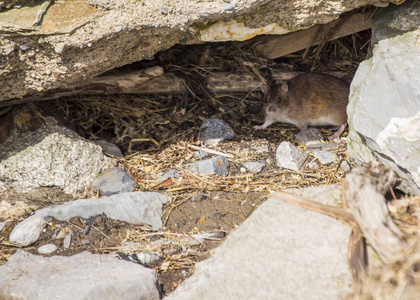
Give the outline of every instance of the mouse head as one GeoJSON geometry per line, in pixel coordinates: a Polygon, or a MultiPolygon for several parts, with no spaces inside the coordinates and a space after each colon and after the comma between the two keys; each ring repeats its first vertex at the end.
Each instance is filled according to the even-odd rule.
{"type": "Polygon", "coordinates": [[[267,102],[281,102],[281,99],[285,97],[288,91],[288,87],[287,83],[284,83],[279,86],[280,85],[274,84],[268,85],[264,84],[261,86],[261,90],[263,93],[267,102]]]}

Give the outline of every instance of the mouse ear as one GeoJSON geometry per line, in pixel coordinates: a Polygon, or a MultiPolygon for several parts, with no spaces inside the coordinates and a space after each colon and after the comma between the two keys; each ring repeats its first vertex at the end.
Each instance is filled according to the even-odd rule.
{"type": "Polygon", "coordinates": [[[268,92],[268,86],[266,84],[262,84],[261,86],[261,90],[266,96],[268,92]]]}
{"type": "Polygon", "coordinates": [[[283,83],[280,88],[280,91],[282,95],[285,95],[288,91],[288,87],[287,83],[283,83]]]}

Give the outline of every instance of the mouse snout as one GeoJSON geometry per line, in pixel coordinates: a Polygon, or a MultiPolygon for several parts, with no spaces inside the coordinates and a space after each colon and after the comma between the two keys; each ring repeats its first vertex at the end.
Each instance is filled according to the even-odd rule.
{"type": "Polygon", "coordinates": [[[276,105],[273,103],[268,103],[267,107],[266,108],[266,112],[268,115],[272,115],[276,114],[276,113],[278,109],[277,105],[276,105]]]}

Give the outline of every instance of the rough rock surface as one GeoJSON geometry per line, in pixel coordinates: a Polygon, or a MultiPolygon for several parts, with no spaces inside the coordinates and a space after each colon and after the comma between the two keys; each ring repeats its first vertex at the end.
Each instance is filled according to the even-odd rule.
{"type": "MultiPolygon", "coordinates": [[[[60,87],[95,76],[112,69],[138,61],[151,58],[156,53],[179,43],[190,43],[208,41],[247,40],[259,34],[281,34],[321,23],[327,23],[337,18],[340,14],[379,1],[373,0],[342,1],[337,0],[323,1],[321,6],[318,1],[282,0],[271,1],[251,0],[235,0],[228,3],[224,0],[205,1],[185,0],[145,0],[141,1],[123,0],[91,0],[87,1],[38,1],[35,5],[14,7],[0,12],[0,27],[3,33],[0,42],[0,53],[5,59],[0,60],[0,102],[60,87]]],[[[0,5],[10,6],[2,1],[0,5]]],[[[393,0],[395,4],[403,0],[393,0]]]]}
{"type": "Polygon", "coordinates": [[[11,296],[34,300],[55,299],[71,300],[78,299],[93,299],[110,300],[119,299],[136,300],[140,299],[147,300],[160,299],[156,280],[155,271],[133,263],[121,260],[110,255],[97,255],[85,252],[69,257],[60,256],[44,257],[30,254],[22,250],[18,250],[8,261],[5,265],[0,267],[0,290],[7,290],[11,296]]]}
{"type": "Polygon", "coordinates": [[[42,230],[45,225],[45,217],[49,216],[61,221],[67,221],[74,217],[78,216],[86,219],[95,215],[105,214],[109,218],[126,222],[137,225],[144,225],[149,226],[154,230],[161,228],[162,224],[161,216],[162,210],[162,205],[170,201],[171,197],[155,192],[134,192],[132,193],[124,193],[98,199],[82,199],[65,203],[61,205],[56,205],[39,210],[33,215],[16,225],[9,236],[9,241],[14,244],[24,246],[29,245],[37,241],[42,230]]]}
{"type": "Polygon", "coordinates": [[[7,186],[15,189],[19,192],[28,192],[36,188],[46,186],[56,186],[62,189],[65,193],[76,195],[80,192],[86,190],[90,185],[95,176],[103,170],[114,166],[113,160],[104,155],[101,148],[81,137],[66,127],[52,126],[47,126],[39,129],[33,132],[28,132],[14,135],[5,142],[0,145],[0,193],[7,186]]]}
{"type": "MultiPolygon", "coordinates": [[[[271,198],[265,202],[219,246],[210,258],[197,264],[195,274],[186,280],[171,294],[165,300],[175,300],[204,299],[208,300],[247,299],[344,299],[347,293],[351,292],[351,274],[348,268],[347,257],[347,245],[351,229],[334,219],[276,199],[271,198]]],[[[290,191],[312,200],[333,205],[334,200],[340,199],[340,186],[325,186],[290,191]]]]}
{"type": "Polygon", "coordinates": [[[420,91],[420,29],[396,36],[391,39],[383,39],[375,46],[372,58],[361,63],[352,82],[350,100],[348,108],[349,124],[348,149],[351,156],[359,162],[365,162],[376,159],[392,168],[403,180],[400,188],[406,192],[413,194],[420,194],[420,103],[419,99],[420,91]]]}

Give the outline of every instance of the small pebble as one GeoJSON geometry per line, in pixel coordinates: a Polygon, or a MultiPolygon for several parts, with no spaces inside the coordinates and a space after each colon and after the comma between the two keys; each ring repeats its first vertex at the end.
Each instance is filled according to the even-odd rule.
{"type": "Polygon", "coordinates": [[[50,254],[54,252],[58,249],[56,245],[52,244],[46,244],[48,245],[44,245],[38,248],[38,253],[43,254],[50,254]]]}
{"type": "Polygon", "coordinates": [[[25,51],[29,49],[29,47],[24,45],[19,45],[19,49],[23,51],[25,51]]]}
{"type": "Polygon", "coordinates": [[[90,239],[82,239],[81,241],[81,245],[84,246],[89,245],[91,243],[90,239]]]}
{"type": "Polygon", "coordinates": [[[2,231],[7,223],[8,222],[0,222],[0,233],[2,231]]]}
{"type": "Polygon", "coordinates": [[[340,167],[341,171],[345,173],[351,170],[351,168],[348,162],[347,161],[343,161],[340,163],[340,167]]]}
{"type": "Polygon", "coordinates": [[[92,43],[88,43],[87,45],[88,47],[92,47],[92,43]]]}
{"type": "Polygon", "coordinates": [[[230,4],[226,4],[224,7],[224,10],[227,11],[231,11],[235,8],[234,7],[233,5],[229,3],[230,4]]]}
{"type": "Polygon", "coordinates": [[[160,10],[161,13],[167,15],[168,14],[168,10],[164,7],[161,7],[160,10]]]}
{"type": "Polygon", "coordinates": [[[209,14],[205,12],[201,14],[201,16],[207,18],[205,17],[209,17],[209,14]]]}
{"type": "Polygon", "coordinates": [[[123,27],[122,25],[118,25],[114,27],[114,31],[117,32],[118,32],[122,31],[123,27]]]}
{"type": "Polygon", "coordinates": [[[47,69],[45,72],[46,75],[51,75],[51,70],[47,69]]]}
{"type": "Polygon", "coordinates": [[[27,56],[30,58],[34,57],[35,55],[35,51],[32,50],[28,52],[27,56]]]}
{"type": "Polygon", "coordinates": [[[70,247],[73,234],[74,233],[68,233],[64,239],[63,240],[63,246],[65,249],[69,249],[70,247]]]}
{"type": "Polygon", "coordinates": [[[59,44],[54,47],[54,51],[59,54],[60,54],[64,51],[65,45],[64,43],[61,43],[59,44]]]}

